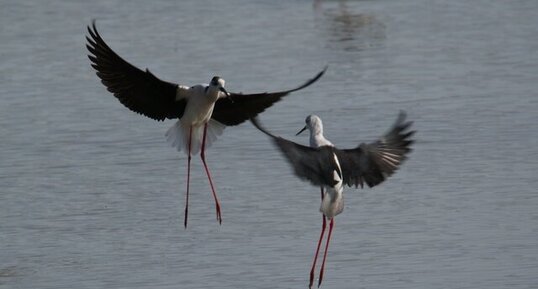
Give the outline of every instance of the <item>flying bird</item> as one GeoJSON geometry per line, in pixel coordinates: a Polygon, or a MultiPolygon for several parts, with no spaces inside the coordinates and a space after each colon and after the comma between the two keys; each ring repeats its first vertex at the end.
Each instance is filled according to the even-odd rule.
{"type": "Polygon", "coordinates": [[[344,210],[343,195],[344,185],[353,186],[363,188],[365,183],[368,187],[373,187],[381,183],[396,171],[411,151],[410,145],[414,142],[410,138],[416,131],[408,131],[412,123],[405,121],[406,116],[405,112],[401,111],[396,121],[391,129],[374,143],[363,143],[352,149],[339,149],[323,136],[323,127],[321,119],[315,115],[310,115],[305,119],[306,125],[297,135],[307,129],[310,131],[310,146],[304,146],[274,135],[261,126],[257,118],[252,118],[251,122],[260,130],[272,138],[274,143],[292,166],[296,175],[300,178],[310,181],[313,185],[321,187],[321,202],[320,211],[323,215],[323,221],[322,228],[310,274],[309,289],[313,284],[315,267],[326,227],[326,220],[330,222],[328,234],[322,263],[319,274],[318,287],[322,284],[325,262],[334,224],[334,218],[344,210]]]}
{"type": "Polygon", "coordinates": [[[125,106],[135,112],[160,122],[166,119],[179,119],[166,133],[167,141],[179,151],[183,150],[188,155],[187,168],[187,183],[184,224],[187,228],[191,157],[199,152],[206,172],[215,202],[217,219],[220,225],[222,221],[220,206],[209,170],[205,158],[205,149],[211,145],[223,131],[226,126],[235,126],[255,116],[274,104],[290,93],[304,88],[315,82],[325,73],[326,67],[313,78],[297,88],[276,92],[268,92],[251,94],[229,93],[225,88],[225,80],[218,76],[214,76],[208,84],[189,86],[164,81],[158,78],[147,69],[144,71],[127,62],[109,47],[98,32],[94,20],[88,28],[89,36],[86,37],[91,65],[106,88],[125,106]]]}

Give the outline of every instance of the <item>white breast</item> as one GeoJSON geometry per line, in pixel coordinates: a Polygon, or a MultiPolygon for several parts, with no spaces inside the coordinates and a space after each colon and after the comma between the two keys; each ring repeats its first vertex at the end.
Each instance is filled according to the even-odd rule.
{"type": "MultiPolygon", "coordinates": [[[[211,117],[217,97],[210,97],[210,95],[206,95],[205,86],[201,85],[197,85],[190,88],[191,91],[187,103],[183,117],[181,118],[181,122],[185,125],[189,125],[198,126],[202,125],[209,121],[211,117]]],[[[207,94],[211,93],[208,89],[207,94]]],[[[216,93],[218,96],[218,91],[216,93]]]]}

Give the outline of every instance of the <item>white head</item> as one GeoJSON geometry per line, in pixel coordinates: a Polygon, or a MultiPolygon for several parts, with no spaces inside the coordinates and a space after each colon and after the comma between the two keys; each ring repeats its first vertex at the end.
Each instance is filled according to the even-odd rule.
{"type": "Polygon", "coordinates": [[[316,115],[310,115],[306,117],[305,122],[306,123],[305,127],[299,131],[296,135],[298,135],[304,131],[304,130],[309,129],[311,134],[312,135],[321,134],[323,133],[323,129],[322,120],[316,115]]]}
{"type": "Polygon", "coordinates": [[[331,146],[335,146],[323,136],[323,127],[321,119],[315,115],[309,115],[305,120],[306,126],[295,135],[298,135],[305,130],[309,128],[310,134],[310,146],[312,147],[331,146]]]}
{"type": "Polygon", "coordinates": [[[226,91],[224,87],[225,85],[225,80],[221,78],[218,76],[214,76],[211,81],[209,85],[209,89],[223,92],[226,96],[230,96],[230,94],[226,91]]]}

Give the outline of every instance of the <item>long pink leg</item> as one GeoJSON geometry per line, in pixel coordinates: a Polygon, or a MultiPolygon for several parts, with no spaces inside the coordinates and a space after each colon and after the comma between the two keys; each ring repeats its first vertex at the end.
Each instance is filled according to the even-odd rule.
{"type": "Polygon", "coordinates": [[[192,127],[191,125],[189,130],[189,134],[188,155],[188,169],[187,180],[187,184],[186,201],[185,208],[184,225],[185,229],[187,228],[188,212],[189,191],[190,179],[190,173],[191,153],[191,143],[192,131],[192,127]]]}
{"type": "Polygon", "coordinates": [[[201,158],[205,168],[206,173],[208,177],[212,192],[215,201],[216,207],[216,211],[217,219],[221,225],[222,221],[220,207],[220,206],[214,187],[209,169],[208,169],[205,158],[205,145],[207,129],[207,122],[204,126],[203,137],[201,152],[201,158]]]}
{"type": "MultiPolygon", "coordinates": [[[[326,220],[325,215],[322,215],[322,221],[323,221],[322,225],[322,229],[318,243],[317,248],[314,259],[311,269],[310,274],[309,288],[311,288],[313,284],[314,277],[314,273],[315,267],[317,260],[319,252],[323,237],[326,227],[326,220]]],[[[323,201],[323,187],[321,187],[321,198],[323,201]]]]}
{"type": "Polygon", "coordinates": [[[311,288],[313,284],[314,277],[314,273],[315,267],[317,260],[319,252],[323,237],[326,227],[326,221],[324,216],[323,219],[322,230],[320,236],[320,237],[318,242],[316,251],[312,266],[310,273],[309,289],[310,288],[311,288]]]}
{"type": "Polygon", "coordinates": [[[320,271],[318,284],[318,288],[319,288],[322,282],[324,270],[324,267],[328,250],[329,244],[331,238],[331,234],[333,229],[334,222],[334,218],[332,218],[330,224],[327,240],[325,249],[324,256],[322,264],[320,271]]]}
{"type": "MultiPolygon", "coordinates": [[[[321,200],[322,202],[324,198],[324,194],[323,187],[320,188],[321,192],[321,200]]],[[[322,214],[322,218],[324,225],[326,221],[325,219],[325,215],[323,214],[322,214]]]]}

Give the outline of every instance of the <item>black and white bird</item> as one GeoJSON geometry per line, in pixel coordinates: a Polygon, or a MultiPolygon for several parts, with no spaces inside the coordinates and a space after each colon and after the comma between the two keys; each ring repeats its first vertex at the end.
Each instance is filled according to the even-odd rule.
{"type": "Polygon", "coordinates": [[[226,82],[218,76],[213,77],[209,84],[202,84],[191,86],[181,85],[164,81],[153,75],[149,70],[143,71],[124,60],[109,47],[97,31],[94,19],[92,26],[88,26],[87,47],[90,53],[89,58],[96,73],[108,90],[124,105],[131,110],[150,118],[160,121],[167,119],[179,119],[166,133],[167,141],[179,151],[183,150],[188,155],[187,174],[187,185],[184,224],[187,228],[188,206],[191,156],[199,152],[209,181],[216,206],[217,222],[222,223],[220,206],[205,158],[205,149],[211,145],[223,131],[226,126],[235,126],[257,115],[290,93],[305,88],[319,79],[325,71],[327,66],[313,78],[297,88],[278,92],[249,94],[235,93],[228,93],[224,87],[226,82]]]}
{"type": "Polygon", "coordinates": [[[309,181],[314,185],[321,187],[321,202],[320,211],[323,215],[323,221],[322,228],[310,274],[309,288],[311,288],[314,280],[314,270],[326,227],[326,219],[330,222],[323,260],[319,275],[318,287],[322,284],[325,261],[334,224],[334,217],[344,210],[343,193],[344,185],[353,186],[363,188],[365,183],[368,187],[373,187],[381,183],[396,171],[411,151],[410,145],[414,142],[410,138],[416,131],[407,131],[413,122],[405,122],[406,114],[402,111],[391,129],[377,141],[370,143],[363,143],[353,149],[339,149],[323,136],[323,127],[321,119],[315,115],[310,115],[305,119],[306,125],[297,135],[307,129],[310,131],[310,147],[304,146],[274,135],[262,127],[256,117],[251,119],[252,123],[260,130],[271,137],[273,141],[292,166],[296,175],[301,178],[309,181]]]}

